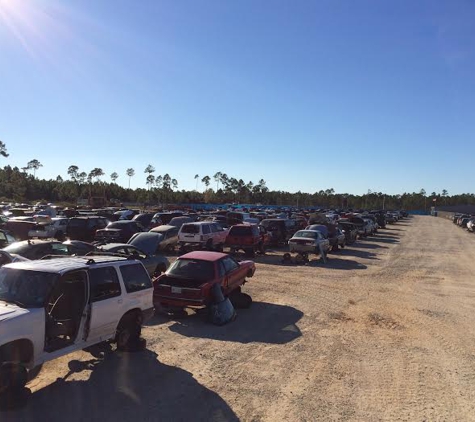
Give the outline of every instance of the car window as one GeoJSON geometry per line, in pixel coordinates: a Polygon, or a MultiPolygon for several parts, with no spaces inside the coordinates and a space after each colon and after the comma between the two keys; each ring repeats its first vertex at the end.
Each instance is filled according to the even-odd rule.
{"type": "Polygon", "coordinates": [[[126,290],[129,293],[151,288],[152,284],[149,276],[144,267],[140,264],[132,264],[130,265],[125,265],[120,267],[120,269],[126,290]]]}
{"type": "Polygon", "coordinates": [[[67,246],[62,244],[52,244],[51,246],[52,248],[52,252],[55,254],[69,255],[69,251],[67,246]]]}
{"type": "Polygon", "coordinates": [[[223,258],[222,261],[223,262],[226,274],[228,274],[234,270],[239,267],[239,264],[232,258],[228,256],[228,257],[223,258]]]}
{"type": "Polygon", "coordinates": [[[90,282],[91,302],[96,302],[115,297],[120,296],[121,292],[120,284],[119,282],[117,273],[114,267],[100,267],[98,268],[90,269],[89,274],[90,282]]]}
{"type": "Polygon", "coordinates": [[[209,234],[211,230],[210,231],[210,226],[205,224],[205,225],[202,226],[202,230],[203,234],[209,234]]]}
{"type": "Polygon", "coordinates": [[[0,240],[4,241],[8,240],[7,239],[6,235],[2,232],[0,232],[0,240]]]}
{"type": "Polygon", "coordinates": [[[221,278],[225,276],[226,272],[225,266],[224,265],[223,260],[220,260],[218,263],[218,276],[221,278]]]}
{"type": "Polygon", "coordinates": [[[132,247],[128,247],[127,249],[127,253],[128,255],[132,255],[141,259],[145,259],[147,256],[143,253],[137,249],[132,247]]]}
{"type": "Polygon", "coordinates": [[[181,231],[182,233],[195,234],[199,234],[199,226],[195,224],[186,224],[181,227],[181,231]]]}

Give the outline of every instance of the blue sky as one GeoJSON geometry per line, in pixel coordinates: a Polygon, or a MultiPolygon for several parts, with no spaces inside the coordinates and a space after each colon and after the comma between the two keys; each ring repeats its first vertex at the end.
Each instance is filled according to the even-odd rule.
{"type": "Polygon", "coordinates": [[[126,168],[133,167],[136,172],[131,187],[145,187],[145,166],[155,165],[156,175],[168,173],[179,181],[179,188],[195,189],[194,174],[213,176],[218,170],[246,181],[264,179],[270,189],[311,192],[334,187],[336,192],[361,194],[370,190],[390,193],[449,190],[449,194],[475,191],[472,182],[475,140],[475,2],[468,0],[437,1],[325,0],[306,1],[270,0],[142,0],[138,2],[118,0],[0,0],[0,140],[6,143],[10,157],[0,162],[22,167],[34,157],[44,165],[36,174],[42,178],[67,177],[66,170],[72,163],[88,173],[95,166],[120,175],[118,183],[127,186],[126,168]]]}

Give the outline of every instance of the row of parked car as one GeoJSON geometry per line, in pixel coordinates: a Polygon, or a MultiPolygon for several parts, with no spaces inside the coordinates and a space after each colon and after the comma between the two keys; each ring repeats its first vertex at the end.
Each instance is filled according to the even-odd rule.
{"type": "MultiPolygon", "coordinates": [[[[299,253],[318,253],[345,246],[374,233],[386,224],[386,212],[378,211],[365,213],[288,211],[280,214],[265,211],[253,213],[233,210],[231,215],[222,212],[175,215],[167,221],[154,213],[147,226],[143,213],[123,212],[117,221],[109,221],[105,216],[89,215],[59,216],[43,222],[51,225],[54,218],[67,219],[64,233],[70,239],[28,239],[16,242],[10,232],[4,230],[6,247],[0,251],[0,304],[0,319],[2,326],[0,341],[0,394],[13,394],[20,389],[36,374],[43,363],[80,349],[89,348],[104,341],[116,342],[118,350],[136,350],[144,345],[140,336],[142,324],[157,310],[173,314],[180,313],[187,307],[206,309],[208,317],[217,325],[234,319],[235,309],[251,306],[252,297],[242,292],[242,287],[255,273],[255,263],[250,260],[237,261],[232,255],[220,251],[226,246],[232,252],[242,250],[250,255],[265,251],[267,247],[284,247],[299,253]],[[184,252],[171,265],[161,251],[170,251],[177,246],[184,252]],[[165,233],[173,229],[173,242],[161,244],[165,233]]],[[[14,217],[3,222],[16,221],[14,217]]]]}
{"type": "Polygon", "coordinates": [[[458,225],[458,226],[466,229],[471,232],[475,232],[475,216],[467,214],[455,213],[453,217],[453,223],[458,225]]]}

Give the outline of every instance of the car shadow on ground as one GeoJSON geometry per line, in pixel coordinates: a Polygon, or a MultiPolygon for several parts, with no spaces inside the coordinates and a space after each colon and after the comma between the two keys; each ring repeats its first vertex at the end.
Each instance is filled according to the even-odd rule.
{"type": "Polygon", "coordinates": [[[281,305],[263,302],[254,302],[250,309],[241,309],[237,310],[237,318],[232,322],[223,326],[216,326],[205,322],[203,318],[197,314],[192,314],[176,322],[169,327],[171,331],[187,337],[202,338],[207,338],[216,340],[237,342],[246,344],[256,342],[274,344],[284,344],[294,340],[302,335],[300,330],[296,324],[303,316],[302,312],[290,306],[281,305]]]}
{"type": "Polygon", "coordinates": [[[157,359],[157,354],[149,350],[134,353],[108,353],[102,358],[94,358],[88,361],[69,361],[70,372],[66,376],[31,394],[24,409],[2,413],[2,420],[43,421],[139,421],[178,420],[229,421],[239,421],[237,417],[228,405],[219,395],[200,384],[194,379],[192,374],[180,368],[163,364],[157,359]],[[71,375],[78,372],[90,374],[88,380],[68,380],[71,375]]]}
{"type": "Polygon", "coordinates": [[[369,237],[365,240],[373,242],[390,243],[399,243],[399,240],[392,237],[380,236],[379,235],[377,236],[369,237]]]}
{"type": "Polygon", "coordinates": [[[318,267],[335,269],[342,270],[362,270],[367,268],[367,266],[356,261],[349,259],[344,259],[338,258],[334,253],[327,255],[328,258],[326,263],[319,259],[310,260],[306,265],[313,267],[318,267]]]}
{"type": "Polygon", "coordinates": [[[352,256],[365,259],[378,260],[380,259],[378,258],[377,258],[376,254],[372,252],[354,249],[345,248],[344,250],[340,250],[339,253],[342,256],[352,256]]]}
{"type": "Polygon", "coordinates": [[[352,248],[357,247],[355,248],[370,249],[386,249],[389,247],[381,245],[377,245],[373,243],[364,243],[370,238],[366,238],[352,245],[352,248]]]}

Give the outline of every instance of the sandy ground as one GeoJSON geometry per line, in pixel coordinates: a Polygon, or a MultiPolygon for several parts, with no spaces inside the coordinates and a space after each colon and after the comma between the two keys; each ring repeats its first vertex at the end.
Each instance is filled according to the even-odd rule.
{"type": "Polygon", "coordinates": [[[388,227],[377,235],[334,254],[326,265],[316,261],[304,266],[283,266],[277,253],[257,258],[257,272],[244,289],[255,300],[252,309],[239,311],[238,319],[223,328],[210,325],[194,314],[176,322],[156,316],[143,331],[148,343],[146,351],[134,354],[108,353],[102,359],[85,352],[73,354],[45,365],[40,376],[29,385],[31,392],[27,408],[0,413],[0,421],[97,421],[198,421],[280,421],[475,421],[475,237],[447,220],[429,217],[414,217],[388,227]]]}

